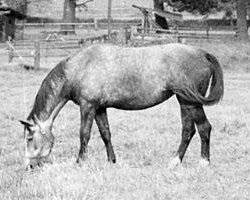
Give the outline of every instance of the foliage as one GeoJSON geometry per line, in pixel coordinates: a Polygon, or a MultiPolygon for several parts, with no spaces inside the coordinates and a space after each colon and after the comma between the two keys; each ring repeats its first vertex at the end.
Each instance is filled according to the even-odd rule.
{"type": "Polygon", "coordinates": [[[26,14],[27,10],[27,0],[4,0],[3,2],[10,7],[24,14],[26,14]]]}
{"type": "Polygon", "coordinates": [[[41,11],[46,11],[48,12],[49,10],[45,8],[49,8],[48,5],[48,3],[52,1],[52,0],[20,0],[0,0],[0,2],[4,3],[8,6],[24,14],[27,14],[28,10],[28,5],[32,3],[32,6],[38,8],[37,10],[41,11]]]}
{"type": "Polygon", "coordinates": [[[182,11],[187,10],[185,11],[196,13],[205,14],[214,10],[218,10],[225,9],[232,11],[232,9],[234,6],[234,4],[235,0],[195,0],[197,1],[189,0],[163,0],[166,2],[171,6],[172,6],[178,10],[178,11],[182,11]]]}
{"type": "Polygon", "coordinates": [[[46,14],[47,17],[51,17],[51,12],[52,14],[51,9],[52,11],[50,4],[51,6],[54,0],[27,0],[28,8],[28,12],[33,11],[35,11],[37,13],[46,14]]]}

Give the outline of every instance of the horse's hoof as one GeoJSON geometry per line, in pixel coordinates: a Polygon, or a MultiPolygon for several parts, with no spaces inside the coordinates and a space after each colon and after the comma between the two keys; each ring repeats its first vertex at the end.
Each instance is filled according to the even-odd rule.
{"type": "Polygon", "coordinates": [[[114,164],[116,163],[116,158],[114,157],[112,158],[108,158],[108,162],[114,164]]]}
{"type": "Polygon", "coordinates": [[[204,168],[208,167],[210,163],[209,160],[205,159],[206,158],[201,158],[200,162],[199,163],[199,168],[204,168]]]}
{"type": "Polygon", "coordinates": [[[82,166],[82,164],[85,159],[81,158],[77,158],[76,163],[80,166],[82,166]]]}
{"type": "Polygon", "coordinates": [[[80,164],[81,162],[79,158],[77,158],[76,161],[77,164],[80,164]]]}
{"type": "Polygon", "coordinates": [[[84,158],[77,158],[76,163],[80,165],[87,159],[84,158]]]}
{"type": "Polygon", "coordinates": [[[179,157],[180,156],[177,156],[173,158],[170,162],[168,166],[168,169],[172,169],[176,168],[180,163],[181,165],[181,161],[179,157]]]}

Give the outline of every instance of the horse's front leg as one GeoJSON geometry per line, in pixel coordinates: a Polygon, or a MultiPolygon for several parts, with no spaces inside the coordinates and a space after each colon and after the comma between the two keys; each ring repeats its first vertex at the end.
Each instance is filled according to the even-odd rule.
{"type": "Polygon", "coordinates": [[[77,163],[78,163],[82,160],[84,160],[87,156],[87,146],[90,138],[90,134],[92,126],[96,111],[95,107],[91,104],[85,102],[80,104],[81,121],[80,130],[80,147],[79,154],[77,159],[77,163]]]}

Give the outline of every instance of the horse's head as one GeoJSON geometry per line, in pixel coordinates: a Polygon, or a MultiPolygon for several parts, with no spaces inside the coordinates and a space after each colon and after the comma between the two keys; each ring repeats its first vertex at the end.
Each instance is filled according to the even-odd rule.
{"type": "Polygon", "coordinates": [[[41,122],[35,115],[33,122],[25,121],[20,120],[21,124],[25,125],[24,126],[24,134],[26,150],[26,156],[25,154],[26,160],[26,168],[28,169],[36,167],[38,165],[42,164],[42,161],[46,159],[49,155],[53,146],[54,141],[54,137],[51,132],[51,129],[47,126],[45,122],[41,122]]]}

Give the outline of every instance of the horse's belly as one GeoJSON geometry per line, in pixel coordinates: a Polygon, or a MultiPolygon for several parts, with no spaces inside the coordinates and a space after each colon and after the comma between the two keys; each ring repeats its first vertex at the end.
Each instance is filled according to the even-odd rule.
{"type": "Polygon", "coordinates": [[[113,107],[118,109],[131,110],[139,110],[149,108],[161,103],[171,97],[174,94],[170,91],[165,91],[160,94],[156,95],[149,95],[135,96],[125,97],[118,99],[115,101],[109,103],[108,106],[109,107],[113,107]]]}

